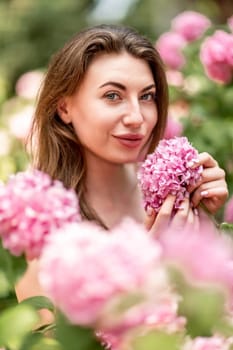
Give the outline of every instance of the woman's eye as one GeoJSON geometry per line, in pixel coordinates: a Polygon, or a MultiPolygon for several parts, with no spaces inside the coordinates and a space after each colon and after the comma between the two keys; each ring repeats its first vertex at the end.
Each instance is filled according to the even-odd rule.
{"type": "Polygon", "coordinates": [[[155,101],[155,93],[153,92],[148,92],[150,93],[146,93],[141,96],[142,101],[143,100],[150,101],[155,101]]]}
{"type": "Polygon", "coordinates": [[[112,100],[114,101],[119,99],[120,98],[119,94],[118,94],[114,92],[108,92],[110,93],[106,93],[105,96],[107,99],[112,100]]]}

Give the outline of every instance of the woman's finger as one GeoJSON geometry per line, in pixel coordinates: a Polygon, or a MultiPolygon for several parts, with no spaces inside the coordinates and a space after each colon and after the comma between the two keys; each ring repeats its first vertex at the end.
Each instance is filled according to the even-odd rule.
{"type": "Polygon", "coordinates": [[[151,207],[147,207],[146,212],[146,216],[144,222],[145,228],[149,231],[152,227],[156,217],[156,213],[154,209],[151,207]]]}
{"type": "Polygon", "coordinates": [[[215,204],[219,204],[216,208],[216,210],[218,209],[220,204],[224,203],[228,197],[228,190],[226,184],[224,180],[219,180],[209,183],[205,183],[200,186],[193,192],[191,197],[191,201],[194,207],[197,207],[201,201],[211,203],[212,199],[215,204]]]}
{"type": "Polygon", "coordinates": [[[174,216],[170,226],[175,229],[182,229],[188,225],[190,225],[194,223],[194,214],[192,209],[190,205],[190,201],[189,198],[185,198],[180,207],[174,216]]]}
{"type": "Polygon", "coordinates": [[[215,181],[219,181],[222,180],[225,184],[225,171],[222,169],[218,167],[213,167],[215,168],[205,168],[202,173],[200,180],[195,184],[191,185],[188,186],[188,191],[191,193],[197,188],[201,186],[203,184],[211,183],[215,181]]]}
{"type": "Polygon", "coordinates": [[[171,195],[168,195],[161,207],[155,219],[155,220],[150,229],[150,234],[157,237],[159,235],[165,230],[168,228],[171,220],[172,214],[173,209],[176,197],[171,195]]]}

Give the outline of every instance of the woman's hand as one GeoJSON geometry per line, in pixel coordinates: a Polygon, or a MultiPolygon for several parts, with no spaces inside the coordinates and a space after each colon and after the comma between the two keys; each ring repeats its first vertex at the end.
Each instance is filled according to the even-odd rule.
{"type": "Polygon", "coordinates": [[[205,152],[200,154],[199,155],[199,161],[192,166],[195,167],[202,165],[203,167],[203,171],[201,179],[195,186],[190,186],[188,189],[191,194],[191,201],[195,209],[201,201],[206,208],[211,214],[215,214],[225,203],[228,197],[228,190],[227,185],[225,179],[225,174],[224,170],[220,168],[216,160],[207,153],[205,152]]]}
{"type": "Polygon", "coordinates": [[[172,229],[176,230],[185,229],[189,227],[189,226],[193,229],[199,229],[199,217],[197,209],[193,209],[190,203],[190,198],[185,198],[181,206],[177,211],[175,215],[172,215],[172,212],[176,196],[168,195],[164,202],[156,216],[155,211],[151,208],[147,212],[147,216],[145,222],[146,229],[150,232],[149,233],[155,237],[159,237],[162,233],[168,229],[172,229]]]}

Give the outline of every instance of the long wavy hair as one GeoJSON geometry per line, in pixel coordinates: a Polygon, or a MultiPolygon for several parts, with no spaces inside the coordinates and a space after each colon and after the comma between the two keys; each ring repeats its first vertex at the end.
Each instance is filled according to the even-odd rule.
{"type": "Polygon", "coordinates": [[[163,135],[166,123],[168,100],[168,91],[164,68],[160,56],[151,42],[132,28],[114,25],[99,25],[84,30],[80,32],[75,36],[60,50],[51,58],[44,81],[40,90],[31,131],[29,137],[29,144],[31,145],[32,165],[36,168],[49,174],[53,179],[57,179],[62,181],[66,187],[75,189],[79,199],[81,213],[84,219],[94,220],[105,227],[104,224],[87,201],[85,194],[86,165],[82,146],[71,124],[64,123],[59,116],[57,110],[58,101],[65,96],[71,96],[77,89],[80,85],[91,62],[95,55],[103,53],[117,53],[126,52],[135,57],[143,60],[149,64],[156,86],[156,99],[158,114],[158,121],[152,133],[148,153],[152,152],[163,135]]]}

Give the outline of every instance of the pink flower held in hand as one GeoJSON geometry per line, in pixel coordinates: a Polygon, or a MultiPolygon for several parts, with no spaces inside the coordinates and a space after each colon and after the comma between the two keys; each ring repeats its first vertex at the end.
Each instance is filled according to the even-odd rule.
{"type": "Polygon", "coordinates": [[[169,193],[176,196],[174,210],[178,209],[187,194],[187,186],[195,184],[200,178],[202,171],[202,167],[200,166],[192,169],[191,165],[198,161],[198,151],[191,145],[186,137],[177,137],[167,140],[164,139],[160,141],[154,153],[147,156],[146,160],[142,163],[138,173],[139,184],[142,191],[145,210],[148,206],[154,208],[157,213],[169,193]]]}
{"type": "Polygon", "coordinates": [[[184,66],[185,62],[185,58],[182,52],[182,50],[185,46],[186,45],[186,41],[182,36],[177,33],[170,32],[166,32],[159,37],[156,43],[156,48],[158,51],[163,61],[166,66],[172,69],[180,69],[184,66]]]}
{"type": "Polygon", "coordinates": [[[185,11],[178,15],[172,20],[171,25],[172,29],[176,32],[180,34],[184,39],[190,42],[199,39],[210,26],[211,22],[207,17],[200,13],[193,11],[185,11]]]}
{"type": "Polygon", "coordinates": [[[53,181],[48,175],[37,170],[21,172],[11,177],[6,185],[0,186],[0,237],[2,240],[4,248],[8,249],[12,254],[17,256],[25,253],[28,259],[32,259],[39,256],[44,245],[48,235],[54,230],[68,223],[80,220],[79,208],[77,197],[74,191],[66,189],[60,181],[53,181]]]}
{"type": "MultiPolygon", "coordinates": [[[[156,268],[161,269],[160,262],[161,251],[160,245],[149,237],[143,227],[130,219],[126,219],[108,234],[98,226],[90,222],[84,222],[68,225],[51,236],[43,251],[41,258],[39,278],[42,286],[47,294],[72,323],[82,325],[97,326],[106,321],[106,314],[114,318],[114,311],[111,307],[118,298],[135,292],[140,294],[145,288],[146,292],[152,274],[156,274],[156,268]],[[144,254],[137,254],[140,250],[144,254]]],[[[161,284],[157,278],[157,285],[161,284]]],[[[119,310],[117,314],[119,318],[119,310]]]]}

